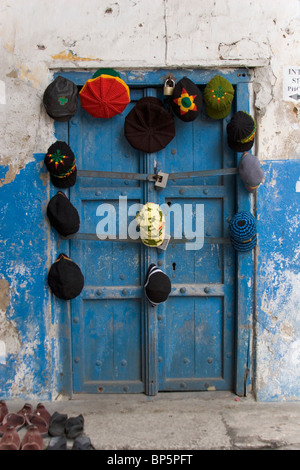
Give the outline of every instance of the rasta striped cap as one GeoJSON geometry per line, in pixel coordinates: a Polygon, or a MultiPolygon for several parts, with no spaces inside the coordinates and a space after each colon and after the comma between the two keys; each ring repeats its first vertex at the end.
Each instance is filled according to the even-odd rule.
{"type": "Polygon", "coordinates": [[[57,187],[62,188],[67,188],[72,186],[76,183],[77,170],[75,162],[75,156],[69,145],[62,141],[57,141],[50,146],[45,156],[44,161],[45,165],[50,173],[51,182],[57,187]]]}
{"type": "Polygon", "coordinates": [[[232,117],[230,121],[227,126],[227,138],[229,147],[235,151],[240,152],[245,152],[251,149],[253,145],[257,126],[255,121],[251,115],[244,111],[237,111],[232,117]]]}
{"type": "Polygon", "coordinates": [[[108,68],[104,69],[100,69],[94,74],[92,79],[88,79],[79,93],[81,107],[87,111],[92,116],[96,118],[103,118],[108,119],[122,112],[130,102],[130,91],[128,85],[120,78],[120,74],[113,69],[108,68]]]}

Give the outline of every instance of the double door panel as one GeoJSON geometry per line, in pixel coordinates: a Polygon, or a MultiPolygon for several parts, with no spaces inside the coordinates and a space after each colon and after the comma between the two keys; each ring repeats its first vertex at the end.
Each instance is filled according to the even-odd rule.
{"type": "MultiPolygon", "coordinates": [[[[80,235],[70,240],[70,257],[81,266],[85,279],[85,285],[81,295],[72,301],[72,355],[74,391],[94,393],[145,393],[150,395],[167,390],[229,390],[233,388],[235,295],[235,254],[228,240],[228,220],[235,212],[235,176],[220,176],[175,180],[169,179],[165,189],[156,189],[151,181],[84,177],[78,176],[76,183],[70,190],[71,201],[79,211],[81,221],[80,235]],[[137,207],[147,202],[155,202],[163,207],[171,240],[166,250],[145,247],[141,242],[124,236],[124,229],[133,223],[137,207]],[[151,307],[145,299],[143,286],[148,267],[153,261],[171,278],[172,290],[168,300],[156,308],[151,307]],[[97,231],[112,238],[101,240],[96,236],[97,231]]],[[[195,121],[186,124],[175,116],[176,135],[166,148],[154,154],[144,154],[132,148],[124,136],[124,118],[142,96],[155,96],[164,101],[162,89],[151,85],[131,88],[131,102],[123,113],[109,120],[95,119],[80,108],[69,126],[69,143],[75,154],[78,169],[138,173],[153,173],[159,170],[169,173],[225,168],[234,166],[234,155],[226,146],[226,120],[210,120],[203,109],[195,121]]]]}

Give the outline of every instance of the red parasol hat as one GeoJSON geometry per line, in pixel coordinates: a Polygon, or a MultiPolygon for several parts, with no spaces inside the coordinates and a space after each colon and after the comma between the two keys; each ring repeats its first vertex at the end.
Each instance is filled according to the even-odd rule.
{"type": "Polygon", "coordinates": [[[101,118],[110,118],[122,112],[130,101],[130,95],[129,88],[123,80],[119,77],[105,74],[102,74],[95,78],[87,80],[83,87],[79,93],[82,108],[83,108],[94,117],[101,118]]]}

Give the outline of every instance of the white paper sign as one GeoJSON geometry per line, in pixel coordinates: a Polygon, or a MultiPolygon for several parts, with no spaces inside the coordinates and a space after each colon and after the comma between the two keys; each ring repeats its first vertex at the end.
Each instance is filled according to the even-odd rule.
{"type": "Polygon", "coordinates": [[[287,66],[284,68],[283,83],[283,100],[286,101],[299,102],[300,105],[300,66],[287,66]]]}

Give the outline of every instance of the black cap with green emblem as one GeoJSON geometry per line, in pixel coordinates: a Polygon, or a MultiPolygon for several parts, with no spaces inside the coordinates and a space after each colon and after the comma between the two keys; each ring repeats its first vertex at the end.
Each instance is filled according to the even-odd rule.
{"type": "Polygon", "coordinates": [[[52,183],[57,187],[62,188],[66,188],[70,187],[74,185],[76,181],[77,171],[75,163],[75,156],[69,145],[62,141],[57,141],[50,146],[44,158],[44,162],[49,172],[52,183]]]}
{"type": "Polygon", "coordinates": [[[48,115],[55,120],[64,122],[70,120],[76,113],[78,105],[78,90],[77,86],[73,82],[68,79],[61,76],[58,76],[53,82],[49,84],[44,93],[43,98],[43,103],[48,115]]]}

